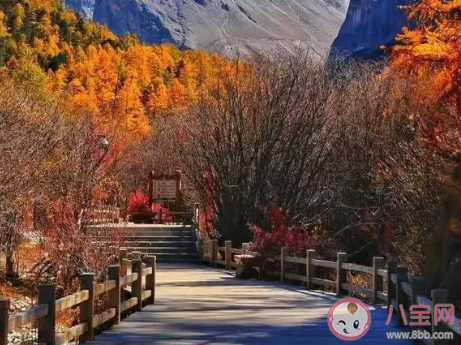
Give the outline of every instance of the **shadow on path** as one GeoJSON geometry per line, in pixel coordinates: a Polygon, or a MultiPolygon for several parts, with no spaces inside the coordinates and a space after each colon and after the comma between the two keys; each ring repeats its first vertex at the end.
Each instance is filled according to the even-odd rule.
{"type": "MultiPolygon", "coordinates": [[[[210,344],[229,345],[233,344],[252,345],[298,345],[346,344],[343,340],[338,339],[330,332],[327,322],[328,311],[337,299],[331,296],[308,292],[296,287],[267,281],[244,281],[235,279],[229,274],[195,265],[161,265],[158,271],[158,277],[157,303],[124,319],[122,323],[113,329],[98,336],[91,344],[144,344],[167,345],[201,345],[210,344]]],[[[353,343],[379,345],[385,344],[410,345],[409,341],[387,339],[386,332],[397,331],[406,331],[406,329],[397,329],[394,324],[386,326],[387,313],[385,309],[372,307],[370,311],[372,316],[372,323],[369,331],[365,336],[353,343]]]]}

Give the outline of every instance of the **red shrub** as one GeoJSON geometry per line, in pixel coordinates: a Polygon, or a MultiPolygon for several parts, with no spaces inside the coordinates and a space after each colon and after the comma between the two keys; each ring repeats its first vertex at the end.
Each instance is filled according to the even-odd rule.
{"type": "Polygon", "coordinates": [[[134,193],[131,193],[129,197],[128,204],[128,212],[131,213],[140,213],[149,212],[149,201],[148,196],[139,189],[134,193]]]}
{"type": "Polygon", "coordinates": [[[171,216],[168,208],[164,207],[164,205],[160,203],[156,203],[152,204],[152,211],[153,211],[155,216],[154,217],[155,220],[160,220],[160,213],[161,211],[163,221],[172,221],[172,216],[171,216]]]}
{"type": "Polygon", "coordinates": [[[281,247],[288,247],[292,253],[300,257],[305,257],[306,253],[306,250],[314,248],[314,242],[313,237],[310,231],[296,226],[292,226],[290,221],[286,214],[280,209],[274,209],[270,217],[271,225],[271,231],[265,231],[257,226],[252,225],[252,230],[254,233],[254,242],[251,244],[252,250],[258,252],[264,259],[273,258],[280,254],[281,247]]]}

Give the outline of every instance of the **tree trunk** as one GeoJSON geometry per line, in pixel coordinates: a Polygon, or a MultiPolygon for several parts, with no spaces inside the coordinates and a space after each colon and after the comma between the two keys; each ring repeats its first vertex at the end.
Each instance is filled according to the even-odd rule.
{"type": "Polygon", "coordinates": [[[17,276],[17,272],[15,272],[14,265],[13,253],[8,252],[6,255],[6,275],[9,277],[15,277],[17,276]]]}

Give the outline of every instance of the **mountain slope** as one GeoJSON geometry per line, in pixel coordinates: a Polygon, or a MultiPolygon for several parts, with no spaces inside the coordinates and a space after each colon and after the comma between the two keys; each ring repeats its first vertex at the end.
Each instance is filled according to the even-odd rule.
{"type": "Polygon", "coordinates": [[[84,18],[88,20],[92,19],[94,9],[95,1],[96,0],[64,0],[65,5],[73,9],[77,12],[81,14],[84,18]]]}
{"type": "Polygon", "coordinates": [[[351,0],[346,19],[339,32],[338,36],[333,43],[330,54],[330,58],[338,57],[367,58],[375,58],[381,56],[383,53],[379,46],[386,45],[392,45],[395,40],[396,35],[400,32],[402,27],[408,24],[406,16],[406,12],[398,8],[399,5],[409,4],[413,0],[351,0]]]}
{"type": "Polygon", "coordinates": [[[204,48],[209,51],[222,53],[233,56],[237,54],[248,55],[254,52],[269,54],[275,51],[293,50],[298,46],[308,46],[323,55],[327,53],[344,19],[349,0],[187,0],[68,0],[68,5],[80,10],[81,4],[95,1],[93,15],[95,21],[105,24],[117,34],[122,35],[128,32],[134,33],[143,41],[149,43],[159,43],[172,42],[183,48],[204,48]]]}

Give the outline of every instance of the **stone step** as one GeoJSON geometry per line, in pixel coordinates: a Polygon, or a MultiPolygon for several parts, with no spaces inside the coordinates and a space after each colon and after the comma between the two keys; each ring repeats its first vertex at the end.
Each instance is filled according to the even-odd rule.
{"type": "Polygon", "coordinates": [[[134,247],[129,249],[135,251],[133,250],[139,251],[143,254],[151,255],[155,255],[156,256],[158,261],[173,260],[181,261],[186,260],[197,260],[197,256],[195,252],[180,252],[174,253],[166,252],[160,252],[156,251],[148,250],[148,248],[138,248],[134,247]]]}
{"type": "Polygon", "coordinates": [[[91,238],[92,243],[98,243],[118,246],[119,244],[135,242],[142,243],[146,242],[153,243],[187,243],[191,245],[195,243],[194,238],[190,237],[164,237],[160,238],[148,237],[134,236],[136,237],[129,237],[118,240],[114,240],[109,238],[102,238],[104,237],[94,238],[96,237],[91,238]]]}
{"type": "MultiPolygon", "coordinates": [[[[174,241],[131,241],[131,239],[128,241],[123,241],[122,244],[123,247],[132,247],[136,246],[141,247],[177,247],[186,248],[193,247],[196,243],[193,241],[180,240],[174,241]]],[[[112,245],[116,246],[121,242],[101,241],[94,241],[91,243],[95,244],[108,246],[112,246],[112,245]]]]}
{"type": "Polygon", "coordinates": [[[91,232],[86,235],[93,237],[103,237],[120,236],[124,237],[135,236],[192,236],[195,234],[190,231],[171,231],[136,231],[118,232],[120,233],[114,232],[91,232]]]}
{"type": "Polygon", "coordinates": [[[132,251],[136,251],[152,253],[158,253],[183,254],[181,253],[190,254],[195,254],[195,248],[193,247],[160,247],[154,246],[156,247],[148,246],[141,246],[135,245],[137,246],[125,246],[128,250],[128,252],[132,251]]]}
{"type": "Polygon", "coordinates": [[[127,248],[128,252],[139,251],[145,254],[156,255],[160,262],[191,262],[197,259],[195,243],[195,238],[194,227],[190,226],[143,225],[121,224],[115,227],[91,227],[87,229],[87,233],[93,242],[103,246],[119,245],[121,241],[114,241],[112,236],[119,236],[124,240],[122,245],[127,248]]]}
{"type": "MultiPolygon", "coordinates": [[[[152,239],[161,241],[163,239],[172,239],[189,238],[193,238],[195,237],[191,234],[181,235],[148,235],[144,234],[140,235],[132,234],[127,235],[122,237],[131,238],[142,238],[140,239],[147,238],[152,238],[152,239]]],[[[111,237],[112,236],[98,235],[93,235],[88,237],[96,239],[104,240],[111,237]]]]}
{"type": "Polygon", "coordinates": [[[87,232],[98,231],[163,231],[167,230],[170,231],[181,231],[179,230],[188,231],[192,231],[196,227],[188,226],[127,226],[120,225],[116,226],[92,226],[86,227],[87,232]]]}

